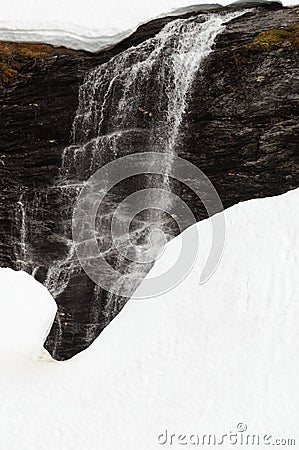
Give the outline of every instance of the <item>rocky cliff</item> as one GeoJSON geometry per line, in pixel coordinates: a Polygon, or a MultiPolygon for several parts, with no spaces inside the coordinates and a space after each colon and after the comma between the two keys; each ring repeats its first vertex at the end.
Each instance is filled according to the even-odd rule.
{"type": "MultiPolygon", "coordinates": [[[[178,154],[198,166],[211,180],[218,191],[225,208],[248,199],[277,195],[299,186],[298,114],[299,60],[299,7],[285,8],[276,6],[272,8],[254,8],[228,23],[224,32],[218,36],[214,50],[197,75],[188,99],[188,106],[183,118],[178,154]]],[[[112,48],[98,54],[93,54],[45,45],[0,43],[0,92],[1,122],[0,181],[1,185],[0,210],[0,266],[26,270],[45,284],[49,267],[66,256],[67,246],[63,238],[64,222],[69,220],[68,198],[55,185],[61,166],[63,151],[72,141],[72,125],[78,104],[78,90],[87,71],[108,61],[116,55],[152,37],[162,29],[165,24],[176,19],[172,17],[157,20],[141,27],[129,38],[112,48]]],[[[65,290],[55,296],[59,307],[57,319],[47,343],[48,348],[57,359],[68,358],[88,346],[107,324],[104,314],[106,296],[95,296],[94,283],[81,271],[69,280],[65,290]]],[[[193,197],[192,192],[178,187],[181,197],[190,203],[199,221],[206,216],[205,210],[193,197]]],[[[147,104],[140,111],[140,119],[145,127],[149,116],[155,113],[155,95],[149,95],[147,104]]],[[[201,21],[205,12],[189,12],[185,17],[195,16],[201,21]]]]}

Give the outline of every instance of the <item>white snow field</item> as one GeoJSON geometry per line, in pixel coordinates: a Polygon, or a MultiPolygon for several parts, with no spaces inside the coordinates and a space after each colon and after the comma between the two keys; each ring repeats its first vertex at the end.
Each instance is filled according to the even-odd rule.
{"type": "MultiPolygon", "coordinates": [[[[298,223],[299,211],[299,189],[278,197],[245,202],[226,210],[227,240],[223,258],[214,276],[205,285],[199,285],[200,273],[209,249],[210,231],[209,220],[196,224],[201,237],[200,257],[192,271],[182,284],[162,297],[148,300],[132,300],[89,349],[65,363],[54,362],[41,348],[44,336],[55,314],[54,302],[47,290],[27,274],[6,269],[0,269],[1,296],[0,301],[0,448],[7,450],[149,450],[161,448],[211,448],[200,444],[203,434],[214,436],[220,449],[243,448],[240,440],[249,437],[250,448],[264,448],[263,438],[267,445],[278,445],[276,439],[289,443],[287,448],[298,448],[299,394],[298,374],[299,370],[299,288],[298,273],[299,251],[298,223]],[[252,436],[261,439],[259,446],[252,436]]],[[[176,238],[169,243],[159,263],[153,269],[154,273],[171,264],[171,255],[180,240],[176,238]]]]}
{"type": "MultiPolygon", "coordinates": [[[[10,0],[1,4],[0,33],[0,40],[34,42],[39,42],[76,49],[83,49],[89,51],[97,51],[116,43],[132,33],[140,25],[152,19],[166,15],[173,14],[176,9],[208,3],[203,1],[189,0],[153,0],[149,1],[135,0],[122,1],[118,0],[51,0],[47,1],[27,0],[10,0]]],[[[298,0],[283,0],[285,6],[298,4],[298,0]]],[[[231,4],[232,0],[220,0],[214,3],[225,5],[231,4]]]]}

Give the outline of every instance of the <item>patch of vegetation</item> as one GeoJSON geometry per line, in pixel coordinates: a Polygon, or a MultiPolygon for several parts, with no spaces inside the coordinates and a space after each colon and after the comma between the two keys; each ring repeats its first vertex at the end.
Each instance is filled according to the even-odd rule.
{"type": "Polygon", "coordinates": [[[253,41],[249,46],[251,48],[262,48],[266,49],[274,47],[280,47],[284,48],[295,49],[299,47],[299,24],[292,24],[294,25],[287,26],[281,29],[274,29],[262,32],[257,35],[253,41]]]}
{"type": "Polygon", "coordinates": [[[41,58],[52,52],[53,52],[53,47],[49,45],[41,44],[14,43],[6,42],[0,42],[0,84],[7,84],[15,78],[18,74],[21,67],[31,60],[33,60],[41,58]]]}
{"type": "Polygon", "coordinates": [[[18,72],[14,69],[1,61],[0,62],[0,73],[1,81],[6,84],[16,76],[18,72]]]}

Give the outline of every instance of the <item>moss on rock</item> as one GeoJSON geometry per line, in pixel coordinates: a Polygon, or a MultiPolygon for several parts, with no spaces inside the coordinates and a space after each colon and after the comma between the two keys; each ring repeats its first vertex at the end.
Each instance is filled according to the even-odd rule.
{"type": "Polygon", "coordinates": [[[2,82],[6,84],[16,76],[18,72],[14,69],[6,64],[2,62],[0,62],[0,74],[2,82]]]}
{"type": "Polygon", "coordinates": [[[294,25],[287,26],[281,29],[274,29],[262,32],[257,35],[253,41],[249,46],[250,49],[256,48],[265,49],[276,47],[283,47],[287,48],[294,49],[298,48],[299,44],[299,24],[292,24],[294,25]]]}
{"type": "Polygon", "coordinates": [[[20,68],[26,64],[30,60],[42,58],[48,54],[53,52],[55,50],[52,46],[44,44],[13,43],[9,42],[0,42],[0,84],[7,84],[11,81],[18,75],[20,68]]]}

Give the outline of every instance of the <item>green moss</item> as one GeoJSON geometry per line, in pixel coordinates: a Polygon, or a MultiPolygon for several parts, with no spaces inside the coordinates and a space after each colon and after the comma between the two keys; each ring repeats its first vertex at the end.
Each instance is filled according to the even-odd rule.
{"type": "Polygon", "coordinates": [[[18,73],[16,69],[6,64],[5,62],[1,61],[0,62],[0,81],[5,84],[9,83],[13,78],[15,78],[18,73]]]}
{"type": "Polygon", "coordinates": [[[15,70],[11,68],[6,68],[8,69],[5,69],[3,73],[4,73],[4,77],[8,80],[14,78],[17,74],[18,72],[15,70]]]}
{"type": "Polygon", "coordinates": [[[29,60],[42,58],[53,51],[53,47],[49,45],[39,44],[16,43],[6,42],[0,42],[0,84],[7,84],[15,78],[18,74],[20,68],[26,64],[29,60]]]}
{"type": "Polygon", "coordinates": [[[274,29],[262,32],[257,35],[253,41],[249,46],[251,48],[266,48],[264,49],[275,47],[284,47],[292,49],[298,48],[299,44],[299,24],[293,24],[293,25],[285,27],[281,29],[274,29]]]}

